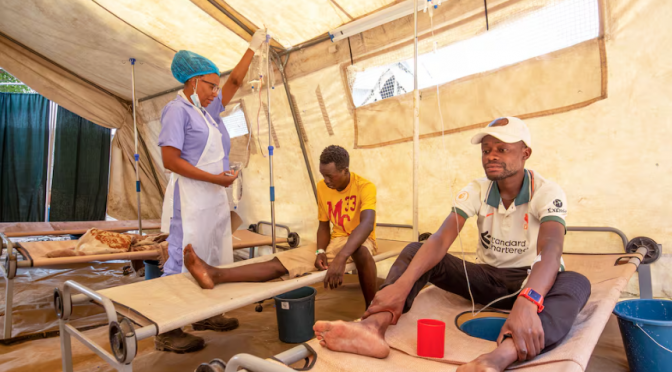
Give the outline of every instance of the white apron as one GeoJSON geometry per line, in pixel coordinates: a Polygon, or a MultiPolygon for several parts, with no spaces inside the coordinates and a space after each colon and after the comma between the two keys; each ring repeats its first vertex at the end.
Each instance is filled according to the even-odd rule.
{"type": "MultiPolygon", "coordinates": [[[[162,232],[170,232],[170,221],[173,216],[173,199],[175,184],[179,179],[179,186],[183,235],[182,248],[191,243],[197,255],[209,265],[218,266],[233,262],[232,234],[231,230],[230,211],[226,189],[222,186],[181,176],[172,172],[164,199],[161,227],[162,232]]],[[[215,122],[207,112],[203,112],[188,101],[182,91],[177,94],[188,103],[197,111],[204,120],[209,130],[209,134],[206,145],[196,167],[211,174],[219,174],[224,172],[223,161],[225,154],[222,144],[221,133],[217,128],[215,122]]],[[[182,272],[187,272],[183,262],[182,272]]]]}

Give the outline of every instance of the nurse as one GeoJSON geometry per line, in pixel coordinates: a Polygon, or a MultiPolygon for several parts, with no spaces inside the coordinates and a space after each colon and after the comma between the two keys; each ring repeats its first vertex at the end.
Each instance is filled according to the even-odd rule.
{"type": "MultiPolygon", "coordinates": [[[[172,172],[164,200],[162,219],[162,231],[169,231],[169,258],[163,267],[164,275],[171,275],[187,271],[183,264],[183,248],[188,244],[196,247],[196,254],[210,265],[217,266],[233,262],[233,256],[229,201],[225,190],[237,177],[239,173],[229,170],[230,137],[221,119],[220,115],[242,84],[254,54],[258,52],[266,38],[265,31],[259,30],[253,36],[248,49],[220,90],[220,71],[213,62],[195,53],[182,50],[176,53],[171,66],[172,75],[185,86],[163,110],[161,120],[162,127],[158,143],[161,148],[164,167],[172,172]]],[[[155,340],[155,349],[181,353],[197,351],[205,346],[205,340],[177,329],[157,336],[155,340]]],[[[238,327],[238,319],[218,315],[192,325],[194,330],[228,331],[238,327]]]]}

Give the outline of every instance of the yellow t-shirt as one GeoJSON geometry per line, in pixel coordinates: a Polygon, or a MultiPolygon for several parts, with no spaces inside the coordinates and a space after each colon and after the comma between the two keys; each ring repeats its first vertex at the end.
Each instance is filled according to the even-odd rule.
{"type": "MultiPolygon", "coordinates": [[[[350,171],[350,184],[341,192],[328,188],[323,180],[319,181],[317,186],[318,202],[318,219],[323,222],[330,221],[333,227],[331,237],[348,237],[359,224],[361,211],[366,210],[375,210],[376,204],[376,188],[374,184],[350,171]]],[[[374,228],[369,237],[375,241],[375,223],[374,228]]]]}

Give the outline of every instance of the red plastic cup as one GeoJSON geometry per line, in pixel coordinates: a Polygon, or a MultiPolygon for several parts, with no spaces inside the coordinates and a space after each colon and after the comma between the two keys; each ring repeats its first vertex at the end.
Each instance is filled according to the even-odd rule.
{"type": "Polygon", "coordinates": [[[417,355],[423,357],[440,358],[444,358],[445,332],[445,323],[441,321],[430,319],[419,319],[417,325],[417,355]]]}

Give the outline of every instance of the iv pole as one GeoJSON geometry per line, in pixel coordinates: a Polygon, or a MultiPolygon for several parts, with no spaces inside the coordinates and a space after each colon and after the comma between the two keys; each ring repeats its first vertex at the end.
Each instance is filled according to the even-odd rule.
{"type": "Polygon", "coordinates": [[[266,77],[268,80],[266,85],[267,93],[267,105],[268,139],[269,161],[270,183],[270,194],[271,214],[272,236],[272,245],[273,253],[276,253],[276,235],[275,204],[275,195],[273,169],[273,152],[274,148],[272,144],[271,131],[271,97],[270,93],[273,82],[270,81],[271,58],[272,58],[270,51],[270,36],[267,32],[266,38],[267,48],[267,66],[266,77]]]}
{"type": "Polygon", "coordinates": [[[418,57],[418,0],[414,0],[414,83],[413,118],[413,237],[414,241],[418,241],[419,237],[419,216],[418,212],[419,190],[419,132],[419,104],[418,75],[418,67],[417,69],[418,57]]]}
{"type": "Polygon", "coordinates": [[[142,235],[143,234],[142,229],[141,206],[141,188],[139,174],[139,166],[138,143],[138,135],[136,117],[136,107],[135,84],[135,66],[136,58],[130,58],[129,60],[131,65],[132,81],[132,100],[133,112],[134,134],[135,148],[134,159],[136,179],[137,206],[138,214],[138,218],[139,234],[142,235]]]}

